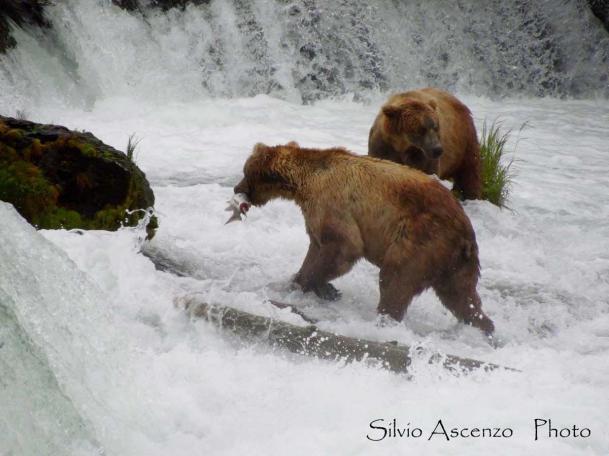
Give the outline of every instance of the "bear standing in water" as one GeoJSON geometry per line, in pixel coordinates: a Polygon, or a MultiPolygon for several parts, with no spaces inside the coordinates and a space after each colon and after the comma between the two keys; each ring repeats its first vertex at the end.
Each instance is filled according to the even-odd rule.
{"type": "Polygon", "coordinates": [[[377,311],[401,321],[413,297],[431,286],[444,305],[460,320],[479,328],[489,336],[494,330],[493,322],[483,313],[476,288],[479,275],[478,248],[471,223],[458,202],[442,184],[420,172],[388,161],[354,155],[343,149],[305,149],[291,143],[284,146],[269,147],[258,143],[244,165],[244,177],[234,189],[235,194],[244,193],[253,205],[260,206],[275,198],[291,199],[301,208],[310,240],[309,248],[302,266],[296,275],[295,282],[305,291],[312,291],[322,298],[336,299],[340,293],[328,282],[348,272],[359,259],[364,258],[380,268],[380,300],[377,311]]]}
{"type": "Polygon", "coordinates": [[[436,174],[442,179],[454,179],[454,187],[464,199],[477,199],[481,198],[480,149],[471,113],[467,107],[451,94],[434,88],[427,88],[392,95],[382,107],[374,122],[369,134],[368,155],[400,163],[420,170],[428,174],[436,174]]]}

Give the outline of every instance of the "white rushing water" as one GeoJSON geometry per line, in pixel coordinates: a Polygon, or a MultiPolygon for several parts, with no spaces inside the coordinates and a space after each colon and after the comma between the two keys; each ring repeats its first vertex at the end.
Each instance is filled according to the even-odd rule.
{"type": "Polygon", "coordinates": [[[395,3],[380,12],[359,2],[332,2],[326,15],[318,2],[220,2],[165,14],[148,12],[146,22],[102,1],[65,0],[48,9],[56,34],[43,40],[33,32],[16,31],[19,46],[0,59],[0,113],[11,115],[23,109],[31,120],[87,130],[120,150],[132,132],[141,140],[135,158],[153,186],[160,225],[156,238],[145,244],[139,227],[114,232],[35,231],[5,202],[0,207],[0,455],[246,455],[376,454],[463,455],[502,454],[603,455],[609,454],[609,161],[609,102],[591,98],[608,93],[600,70],[607,66],[606,40],[579,1],[563,2],[561,10],[549,8],[546,2],[516,2],[493,11],[494,1],[474,9],[460,5],[449,20],[446,1],[433,10],[421,2],[395,3]],[[331,304],[286,288],[293,273],[299,268],[308,244],[301,214],[293,203],[278,201],[251,210],[245,222],[226,225],[226,203],[255,142],[274,144],[295,140],[307,147],[343,146],[365,154],[369,128],[384,97],[375,90],[431,83],[455,89],[473,111],[477,127],[498,118],[513,131],[509,145],[515,176],[508,211],[480,201],[465,203],[479,241],[482,272],[479,288],[485,310],[496,323],[499,348],[491,348],[477,330],[458,324],[431,292],[416,298],[403,324],[377,326],[378,270],[363,262],[335,283],[344,296],[331,304]],[[414,363],[412,379],[362,365],[324,362],[248,345],[202,322],[190,322],[173,304],[175,299],[195,292],[205,300],[296,323],[301,319],[264,303],[269,297],[292,303],[321,320],[320,328],[381,341],[392,340],[514,367],[521,373],[499,371],[456,376],[421,360],[414,363]],[[448,427],[510,427],[515,435],[508,439],[427,439],[439,419],[448,427]],[[423,437],[369,441],[370,421],[380,418],[423,429],[423,437]],[[590,427],[590,438],[534,438],[533,419],[550,418],[554,427],[590,427]],[[401,53],[372,26],[380,20],[388,37],[403,23],[405,37],[420,34],[420,41],[401,53]],[[141,250],[179,263],[192,277],[181,277],[157,270],[141,250]],[[587,100],[538,99],[524,85],[547,89],[547,95],[587,95],[587,100]],[[474,49],[485,42],[485,67],[474,65],[474,49]],[[567,57],[556,67],[549,64],[555,52],[567,57]],[[325,75],[320,82],[301,80],[307,74],[325,75]],[[348,94],[307,104],[300,103],[335,94],[348,94]],[[303,23],[318,16],[320,30],[303,23]],[[439,27],[436,36],[424,33],[432,23],[439,27]],[[506,43],[513,43],[512,51],[496,56],[506,43]],[[324,72],[328,67],[341,69],[335,77],[324,72]],[[499,25],[512,34],[492,33],[499,25]],[[527,39],[537,29],[539,41],[527,39]]]}
{"type": "Polygon", "coordinates": [[[0,275],[0,286],[8,295],[21,329],[47,358],[67,403],[87,424],[87,436],[111,454],[284,454],[391,454],[412,451],[422,454],[525,453],[534,447],[543,455],[606,454],[609,440],[604,430],[608,406],[609,297],[609,163],[605,160],[609,106],[590,102],[539,101],[497,102],[465,97],[480,122],[500,115],[507,129],[529,121],[516,146],[514,169],[516,176],[509,210],[500,210],[486,202],[468,202],[465,207],[476,229],[481,252],[482,276],[479,288],[486,310],[496,323],[501,346],[492,350],[477,331],[457,323],[430,292],[416,299],[403,325],[377,327],[378,271],[363,262],[336,284],[344,292],[342,300],[329,304],[284,288],[304,257],[307,241],[301,214],[293,204],[279,201],[251,211],[247,221],[226,226],[224,207],[254,142],[281,143],[297,138],[305,147],[341,144],[363,154],[367,130],[377,107],[345,101],[325,101],[306,107],[266,97],[145,105],[118,98],[98,103],[92,111],[44,109],[33,114],[34,120],[59,122],[73,128],[93,130],[106,142],[120,148],[134,131],[141,139],[137,161],[153,184],[160,221],[159,233],[146,248],[182,264],[196,278],[181,278],[159,271],[140,253],[141,231],[128,228],[117,233],[48,231],[35,233],[4,204],[2,208],[2,257],[10,261],[0,275]],[[433,366],[417,365],[413,380],[359,365],[345,366],[268,352],[264,346],[249,347],[202,323],[189,323],[173,306],[173,299],[195,291],[207,300],[298,323],[299,318],[273,309],[263,302],[268,296],[295,303],[311,315],[323,318],[322,328],[379,340],[393,340],[517,367],[522,373],[497,372],[457,378],[433,366]],[[510,426],[515,436],[507,441],[418,439],[371,442],[365,439],[371,419],[393,417],[429,432],[440,417],[449,426],[510,426]],[[533,441],[532,419],[547,417],[564,426],[578,424],[594,431],[589,439],[533,441]]]}

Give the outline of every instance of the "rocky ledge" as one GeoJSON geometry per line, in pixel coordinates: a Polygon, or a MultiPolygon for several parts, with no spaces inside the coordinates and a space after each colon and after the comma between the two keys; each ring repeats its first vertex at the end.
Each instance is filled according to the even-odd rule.
{"type": "MultiPolygon", "coordinates": [[[[0,200],[12,203],[22,216],[36,227],[45,229],[72,228],[114,230],[124,225],[135,226],[154,204],[154,195],[144,174],[127,155],[103,143],[91,133],[73,131],[61,126],[40,124],[24,120],[0,116],[0,200]]],[[[152,217],[147,225],[148,237],[152,236],[157,226],[156,218],[152,217]]]]}

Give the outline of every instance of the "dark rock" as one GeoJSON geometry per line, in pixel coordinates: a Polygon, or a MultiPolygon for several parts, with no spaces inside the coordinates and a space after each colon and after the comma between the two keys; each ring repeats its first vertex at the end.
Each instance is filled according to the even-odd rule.
{"type": "Polygon", "coordinates": [[[588,0],[588,4],[590,8],[593,13],[602,23],[607,31],[609,31],[609,0],[588,0]]]}
{"type": "Polygon", "coordinates": [[[134,11],[138,9],[139,9],[139,5],[138,0],[112,0],[113,3],[121,8],[126,10],[129,11],[134,11]]]}
{"type": "Polygon", "coordinates": [[[142,10],[147,7],[155,8],[159,8],[166,11],[172,8],[177,8],[184,9],[189,4],[199,5],[208,4],[211,0],[111,0],[114,4],[124,9],[129,11],[142,10]]]}
{"type": "MultiPolygon", "coordinates": [[[[0,200],[12,203],[22,216],[39,229],[72,228],[115,230],[124,225],[134,226],[154,204],[154,195],[144,174],[126,155],[105,144],[88,132],[75,132],[61,126],[39,124],[28,121],[0,116],[0,200]]],[[[154,216],[148,226],[150,238],[156,227],[154,216]]]]}
{"type": "Polygon", "coordinates": [[[0,52],[4,52],[8,49],[14,47],[16,43],[15,39],[11,36],[9,27],[7,22],[0,17],[0,52]]]}
{"type": "Polygon", "coordinates": [[[0,52],[4,52],[8,49],[15,46],[16,42],[10,33],[10,22],[14,22],[18,27],[30,26],[34,26],[46,28],[50,27],[50,24],[44,15],[44,6],[49,2],[45,0],[0,0],[0,52]]]}
{"type": "Polygon", "coordinates": [[[300,14],[301,14],[301,10],[299,6],[297,5],[291,5],[288,10],[288,14],[291,16],[296,16],[300,14]]]}
{"type": "Polygon", "coordinates": [[[301,46],[299,50],[300,54],[306,58],[308,60],[313,60],[316,56],[318,51],[316,48],[315,44],[311,43],[307,43],[302,46],[301,46]]]}

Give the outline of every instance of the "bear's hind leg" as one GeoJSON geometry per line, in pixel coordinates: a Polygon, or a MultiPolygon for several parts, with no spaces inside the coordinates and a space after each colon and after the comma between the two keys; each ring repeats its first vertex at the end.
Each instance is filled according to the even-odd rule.
{"type": "Polygon", "coordinates": [[[380,294],[380,299],[378,307],[378,313],[382,315],[387,315],[397,321],[402,320],[413,298],[420,293],[426,288],[423,282],[423,276],[414,263],[409,258],[409,263],[400,265],[384,264],[381,268],[379,276],[380,294]]]}
{"type": "Polygon", "coordinates": [[[477,271],[470,274],[454,274],[438,282],[434,287],[435,292],[445,307],[451,311],[457,319],[478,328],[484,332],[487,336],[491,336],[494,330],[494,324],[490,318],[482,311],[480,298],[476,290],[477,276],[477,271]]]}

